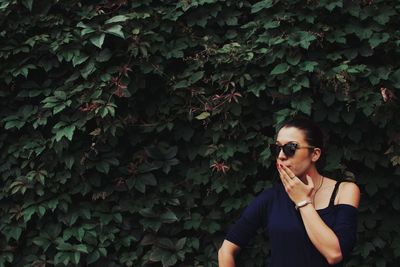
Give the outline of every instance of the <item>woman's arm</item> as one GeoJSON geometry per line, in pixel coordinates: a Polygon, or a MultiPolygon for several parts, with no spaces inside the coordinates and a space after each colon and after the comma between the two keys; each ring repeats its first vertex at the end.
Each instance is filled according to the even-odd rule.
{"type": "Polygon", "coordinates": [[[234,258],[241,248],[245,247],[252,238],[257,234],[257,230],[262,227],[268,214],[268,208],[269,204],[272,200],[274,193],[274,187],[269,188],[264,190],[255,197],[254,197],[250,203],[242,212],[238,220],[231,224],[226,234],[223,242],[218,252],[219,267],[226,267],[235,266],[234,258]]]}
{"type": "MultiPolygon", "coordinates": [[[[308,235],[310,239],[314,245],[327,260],[329,264],[333,265],[343,260],[343,258],[338,237],[333,230],[326,225],[312,205],[307,205],[299,209],[308,235]]],[[[351,182],[344,182],[342,188],[340,196],[340,202],[338,203],[348,204],[358,208],[359,204],[360,196],[360,192],[359,188],[355,183],[351,182]]]]}
{"type": "Polygon", "coordinates": [[[218,266],[221,267],[235,267],[235,258],[236,254],[240,251],[241,248],[235,244],[227,240],[224,240],[222,245],[218,252],[218,266]]]}

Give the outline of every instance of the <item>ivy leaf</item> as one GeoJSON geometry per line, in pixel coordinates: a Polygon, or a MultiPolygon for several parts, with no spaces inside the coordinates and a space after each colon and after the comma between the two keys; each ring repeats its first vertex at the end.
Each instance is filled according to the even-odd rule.
{"type": "Polygon", "coordinates": [[[325,5],[325,8],[330,11],[331,11],[336,7],[341,7],[339,8],[343,7],[343,3],[342,0],[338,0],[334,1],[331,0],[327,2],[329,2],[329,3],[325,5]]]}
{"type": "Polygon", "coordinates": [[[113,23],[126,21],[128,18],[127,16],[123,15],[119,15],[115,16],[105,21],[105,24],[108,24],[113,23]]]}
{"type": "Polygon", "coordinates": [[[88,264],[91,264],[97,261],[100,257],[100,253],[96,250],[92,252],[88,255],[86,260],[88,264]]]}
{"type": "Polygon", "coordinates": [[[102,48],[103,43],[105,38],[105,34],[103,32],[102,34],[95,36],[90,39],[90,42],[94,45],[100,48],[102,48]]]}
{"type": "Polygon", "coordinates": [[[81,76],[85,79],[87,79],[89,75],[93,73],[96,69],[96,67],[93,61],[89,61],[85,66],[86,67],[82,67],[84,68],[80,70],[81,76]]]}
{"type": "Polygon", "coordinates": [[[287,56],[287,58],[286,59],[288,63],[292,65],[296,65],[300,62],[301,58],[301,54],[300,53],[296,53],[296,54],[292,56],[293,55],[287,56]]]}
{"type": "Polygon", "coordinates": [[[288,44],[292,46],[298,46],[298,45],[307,50],[313,40],[317,40],[316,39],[315,35],[305,31],[297,31],[299,32],[295,32],[289,35],[288,44]]]}
{"type": "Polygon", "coordinates": [[[74,255],[73,260],[72,262],[77,265],[78,264],[79,264],[80,257],[80,253],[78,252],[74,252],[73,255],[74,255]]]}
{"type": "Polygon", "coordinates": [[[193,73],[190,77],[190,84],[192,84],[196,82],[202,78],[203,78],[204,74],[204,71],[201,71],[193,73]]]}
{"type": "Polygon", "coordinates": [[[107,174],[109,173],[110,166],[108,162],[103,161],[96,164],[96,170],[97,170],[102,173],[107,174]]]}
{"type": "Polygon", "coordinates": [[[120,25],[115,25],[105,30],[105,32],[122,38],[125,39],[124,33],[122,31],[122,26],[120,25]]]}
{"type": "Polygon", "coordinates": [[[391,74],[390,74],[389,78],[395,88],[400,88],[400,68],[398,69],[394,72],[391,74]]]}
{"type": "Polygon", "coordinates": [[[312,61],[305,61],[301,63],[300,62],[299,66],[301,70],[309,72],[313,72],[315,68],[318,64],[318,62],[312,61]]]}
{"type": "Polygon", "coordinates": [[[341,116],[345,122],[349,125],[351,125],[354,121],[355,117],[355,113],[350,111],[348,112],[343,112],[342,111],[341,116]]]}
{"type": "Polygon", "coordinates": [[[56,132],[56,140],[57,142],[61,140],[61,138],[65,136],[67,139],[71,141],[76,127],[74,126],[76,125],[71,125],[64,127],[60,129],[56,132]]]}
{"type": "Polygon", "coordinates": [[[274,69],[269,73],[275,75],[284,73],[288,71],[289,69],[289,65],[286,63],[281,63],[274,67],[274,69]]]}
{"type": "Polygon", "coordinates": [[[311,115],[311,109],[313,101],[314,100],[310,97],[303,97],[305,96],[297,98],[291,102],[291,107],[295,109],[299,110],[306,114],[311,115]]]}
{"type": "Polygon", "coordinates": [[[273,1],[271,0],[264,0],[259,2],[258,2],[252,5],[251,9],[251,13],[256,13],[263,9],[267,9],[273,6],[273,1]]]}
{"type": "Polygon", "coordinates": [[[88,253],[88,250],[86,245],[84,244],[77,244],[79,245],[75,245],[74,249],[77,251],[84,253],[88,253]]]}
{"type": "Polygon", "coordinates": [[[210,116],[210,113],[208,112],[202,112],[202,113],[196,116],[195,118],[199,120],[203,120],[210,116]]]}
{"type": "Polygon", "coordinates": [[[173,254],[171,255],[163,255],[162,259],[161,261],[163,266],[167,267],[171,266],[175,266],[175,265],[177,262],[177,257],[173,254]]]}
{"type": "Polygon", "coordinates": [[[383,25],[387,24],[390,20],[390,17],[396,15],[396,10],[388,6],[384,6],[379,8],[379,13],[372,17],[372,18],[380,24],[383,25]]]}
{"type": "Polygon", "coordinates": [[[187,240],[187,237],[182,237],[184,238],[180,238],[176,243],[176,249],[179,250],[183,249],[184,246],[187,240]]]}
{"type": "Polygon", "coordinates": [[[22,4],[30,11],[32,11],[33,4],[33,0],[22,0],[22,4]]]}
{"type": "Polygon", "coordinates": [[[88,55],[82,53],[82,54],[80,53],[78,54],[73,56],[72,61],[72,66],[74,66],[74,67],[79,65],[80,64],[81,64],[86,61],[89,57],[90,56],[86,56],[88,55]]]}
{"type": "Polygon", "coordinates": [[[368,41],[372,48],[374,48],[381,44],[382,43],[384,43],[389,40],[390,36],[388,33],[374,33],[370,39],[368,41]]]}
{"type": "Polygon", "coordinates": [[[178,219],[175,214],[171,211],[166,211],[166,212],[160,215],[160,220],[165,223],[171,223],[177,221],[178,221],[178,219]]]}

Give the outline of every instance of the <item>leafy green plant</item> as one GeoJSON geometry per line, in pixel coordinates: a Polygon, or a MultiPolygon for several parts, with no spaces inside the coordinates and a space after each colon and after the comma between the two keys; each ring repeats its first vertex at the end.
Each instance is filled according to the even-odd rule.
{"type": "MultiPolygon", "coordinates": [[[[287,119],[298,113],[309,115],[323,127],[327,134],[327,163],[321,171],[334,178],[356,179],[362,190],[358,242],[348,266],[395,266],[399,259],[400,239],[397,216],[400,206],[398,175],[400,162],[399,149],[398,91],[400,82],[398,15],[400,7],[396,1],[227,1],[205,0],[169,2],[165,1],[66,1],[0,0],[0,124],[2,129],[0,133],[0,266],[217,266],[217,251],[229,226],[255,195],[271,185],[273,177],[273,159],[267,148],[279,126],[287,119]]],[[[268,252],[259,235],[238,256],[238,266],[264,266],[268,252]]]]}

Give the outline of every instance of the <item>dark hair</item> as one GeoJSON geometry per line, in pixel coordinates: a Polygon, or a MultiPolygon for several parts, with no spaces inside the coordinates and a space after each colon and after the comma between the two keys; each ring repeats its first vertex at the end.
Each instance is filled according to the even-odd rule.
{"type": "MultiPolygon", "coordinates": [[[[319,159],[315,163],[318,169],[325,167],[325,161],[326,163],[324,134],[319,125],[309,118],[301,115],[296,115],[296,116],[283,123],[280,129],[284,127],[294,127],[299,129],[303,131],[305,138],[306,142],[310,145],[315,146],[321,149],[321,154],[319,159]]],[[[310,151],[314,150],[311,147],[310,151]]]]}

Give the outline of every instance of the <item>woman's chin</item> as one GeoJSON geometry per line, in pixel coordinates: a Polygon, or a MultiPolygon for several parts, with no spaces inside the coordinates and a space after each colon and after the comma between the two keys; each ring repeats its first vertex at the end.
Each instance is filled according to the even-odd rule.
{"type": "Polygon", "coordinates": [[[304,178],[306,177],[306,173],[299,173],[299,175],[297,175],[297,177],[301,178],[305,177],[304,178]]]}

